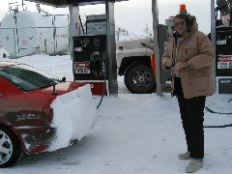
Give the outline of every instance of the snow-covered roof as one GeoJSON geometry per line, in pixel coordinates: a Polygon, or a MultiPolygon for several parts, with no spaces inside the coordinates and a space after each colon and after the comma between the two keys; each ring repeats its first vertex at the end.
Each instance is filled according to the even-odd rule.
{"type": "MultiPolygon", "coordinates": [[[[17,25],[20,29],[20,27],[53,27],[52,23],[53,15],[47,16],[37,12],[27,11],[20,11],[16,14],[18,21],[17,25]]],[[[10,11],[6,13],[6,14],[2,20],[2,24],[0,28],[11,28],[15,27],[14,14],[14,12],[10,11]]],[[[63,15],[65,16],[59,16],[55,17],[58,19],[55,22],[55,26],[60,27],[67,27],[68,25],[68,21],[67,16],[63,15]]]]}

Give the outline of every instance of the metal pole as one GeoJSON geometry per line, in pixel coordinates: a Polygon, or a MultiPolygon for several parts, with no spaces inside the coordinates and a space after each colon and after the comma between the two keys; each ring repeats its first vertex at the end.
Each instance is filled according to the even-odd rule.
{"type": "Polygon", "coordinates": [[[230,13],[230,19],[229,26],[232,26],[232,10],[230,13]]]}
{"type": "Polygon", "coordinates": [[[14,18],[15,22],[14,35],[14,49],[15,57],[19,52],[19,36],[18,33],[19,35],[18,29],[18,25],[17,12],[18,11],[14,10],[14,18]]]}
{"type": "Polygon", "coordinates": [[[157,2],[156,0],[152,0],[152,7],[153,19],[153,23],[154,39],[154,49],[156,65],[156,70],[155,75],[156,79],[156,83],[157,89],[156,87],[157,94],[158,96],[162,96],[163,95],[162,91],[161,80],[161,71],[160,60],[161,58],[159,50],[158,32],[158,26],[159,22],[158,17],[158,9],[157,2]]]}
{"type": "Polygon", "coordinates": [[[106,10],[107,26],[107,52],[108,66],[109,92],[110,95],[114,95],[117,96],[118,94],[118,89],[117,76],[117,72],[116,53],[116,46],[115,35],[115,31],[114,12],[114,3],[112,2],[106,2],[105,6],[106,10]]]}
{"type": "Polygon", "coordinates": [[[16,46],[17,48],[16,43],[17,45],[16,40],[16,26],[17,28],[16,19],[16,15],[14,11],[14,13],[15,27],[14,26],[13,31],[14,45],[14,53],[16,56],[17,50],[17,49],[16,46]]]}
{"type": "Polygon", "coordinates": [[[56,55],[56,32],[55,19],[55,15],[54,13],[53,17],[52,21],[53,20],[52,24],[53,22],[53,39],[54,45],[53,52],[54,50],[54,55],[56,55]]]}
{"type": "Polygon", "coordinates": [[[213,63],[214,63],[214,67],[212,71],[212,75],[214,80],[214,90],[215,92],[217,88],[216,87],[217,83],[216,85],[216,57],[217,59],[216,54],[216,26],[215,11],[215,0],[211,0],[211,39],[213,46],[214,53],[215,57],[213,63]]]}
{"type": "Polygon", "coordinates": [[[117,41],[119,41],[120,37],[120,28],[119,26],[117,33],[117,41]]]}
{"type": "MultiPolygon", "coordinates": [[[[73,63],[74,63],[74,59],[73,46],[74,45],[73,42],[73,37],[81,35],[80,34],[79,25],[80,27],[79,20],[79,7],[69,6],[70,17],[69,30],[70,47],[70,55],[73,63]]],[[[73,68],[73,78],[75,81],[74,73],[75,75],[74,70],[74,66],[72,66],[73,68]]]]}

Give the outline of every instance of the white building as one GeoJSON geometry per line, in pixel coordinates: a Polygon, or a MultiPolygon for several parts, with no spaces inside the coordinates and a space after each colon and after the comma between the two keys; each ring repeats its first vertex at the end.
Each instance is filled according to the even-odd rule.
{"type": "Polygon", "coordinates": [[[14,58],[20,57],[37,53],[58,54],[64,54],[68,52],[69,48],[69,36],[68,32],[69,20],[68,15],[52,15],[44,14],[37,12],[25,11],[13,10],[7,12],[3,19],[1,23],[0,30],[0,48],[3,47],[9,53],[9,57],[14,58]]]}

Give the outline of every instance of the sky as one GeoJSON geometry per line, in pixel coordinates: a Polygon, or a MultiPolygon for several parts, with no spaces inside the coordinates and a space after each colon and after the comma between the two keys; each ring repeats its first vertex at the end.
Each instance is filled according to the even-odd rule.
{"type": "MultiPolygon", "coordinates": [[[[152,0],[130,0],[126,2],[119,2],[115,4],[115,21],[116,27],[121,27],[127,30],[130,34],[139,35],[145,35],[145,30],[147,27],[151,33],[152,31],[152,0]]],[[[165,19],[178,13],[179,9],[179,5],[183,3],[187,5],[187,9],[189,13],[196,16],[199,25],[199,29],[205,33],[210,32],[210,4],[211,0],[158,0],[159,14],[159,22],[164,25],[165,19]]],[[[82,16],[90,14],[95,14],[104,13],[104,5],[98,5],[96,6],[89,6],[81,7],[80,12],[82,16]]],[[[0,0],[0,21],[4,15],[8,10],[8,3],[16,2],[17,1],[21,4],[21,0],[0,0]]],[[[42,6],[42,8],[51,12],[56,13],[68,13],[68,9],[63,8],[59,9],[55,9],[52,7],[42,6]]],[[[26,1],[27,9],[34,11],[36,11],[35,4],[26,1]]]]}

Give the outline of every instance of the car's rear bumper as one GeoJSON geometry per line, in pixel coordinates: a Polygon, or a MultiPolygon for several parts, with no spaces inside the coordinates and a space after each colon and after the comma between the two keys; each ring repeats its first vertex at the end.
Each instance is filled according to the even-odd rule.
{"type": "Polygon", "coordinates": [[[55,129],[49,126],[18,126],[13,128],[17,133],[21,140],[23,145],[24,145],[24,150],[26,154],[33,154],[40,153],[46,151],[54,138],[55,134],[55,129]]]}

